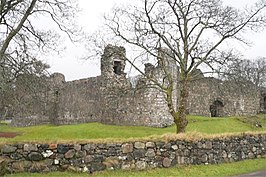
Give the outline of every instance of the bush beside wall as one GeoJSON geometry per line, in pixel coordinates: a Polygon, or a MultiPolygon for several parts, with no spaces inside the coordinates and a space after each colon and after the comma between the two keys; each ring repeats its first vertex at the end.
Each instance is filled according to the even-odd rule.
{"type": "Polygon", "coordinates": [[[39,172],[62,171],[68,170],[72,171],[91,172],[99,171],[109,169],[138,169],[140,170],[150,168],[167,168],[179,164],[214,164],[226,162],[233,162],[248,159],[266,157],[266,134],[260,134],[258,135],[242,135],[223,138],[205,139],[192,141],[176,140],[172,140],[167,142],[159,141],[155,141],[115,143],[104,143],[98,144],[94,143],[72,144],[25,144],[1,145],[0,150],[0,159],[5,159],[7,173],[28,172],[39,172]]]}

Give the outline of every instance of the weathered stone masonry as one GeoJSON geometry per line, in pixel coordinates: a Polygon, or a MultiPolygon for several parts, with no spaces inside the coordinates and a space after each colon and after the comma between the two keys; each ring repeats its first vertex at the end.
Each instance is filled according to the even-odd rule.
{"type": "Polygon", "coordinates": [[[224,81],[214,78],[203,78],[191,82],[189,101],[189,108],[188,112],[191,114],[215,117],[225,116],[244,115],[255,115],[259,112],[260,106],[260,95],[256,87],[252,84],[247,82],[247,83],[240,85],[234,82],[224,81]]]}
{"type": "Polygon", "coordinates": [[[43,172],[69,170],[87,172],[93,172],[108,169],[141,169],[154,168],[158,167],[163,168],[171,167],[177,164],[214,164],[226,162],[233,162],[248,159],[266,157],[266,134],[254,135],[247,135],[227,137],[227,138],[204,139],[195,141],[173,140],[167,142],[157,141],[145,141],[118,143],[96,144],[92,143],[74,144],[26,144],[4,145],[0,146],[0,161],[5,160],[7,170],[9,173],[24,172],[43,172]]]}
{"type": "MultiPolygon", "coordinates": [[[[101,60],[101,75],[96,77],[67,82],[65,80],[63,74],[56,73],[51,76],[51,84],[57,89],[58,95],[58,100],[56,105],[57,109],[57,124],[72,124],[92,122],[100,122],[108,124],[125,125],[138,125],[162,127],[174,124],[170,115],[164,98],[164,94],[157,89],[145,87],[148,81],[143,78],[139,79],[135,86],[132,85],[124,72],[125,62],[125,49],[122,47],[117,47],[109,45],[105,49],[104,53],[101,60]]],[[[39,115],[40,119],[32,119],[33,117],[26,118],[21,116],[13,118],[12,125],[17,126],[24,126],[35,125],[49,122],[49,116],[39,115]]],[[[153,68],[152,74],[158,77],[162,77],[161,70],[159,66],[153,68]]],[[[40,113],[36,111],[36,116],[40,113]]]]}
{"type": "MultiPolygon", "coordinates": [[[[14,116],[12,123],[15,126],[26,126],[51,123],[54,124],[72,124],[92,122],[99,122],[108,124],[125,125],[132,125],[162,127],[168,126],[173,124],[172,118],[168,111],[164,93],[155,88],[149,88],[150,81],[140,76],[133,85],[124,72],[126,62],[125,61],[126,53],[125,48],[109,45],[105,49],[101,59],[101,76],[66,82],[63,74],[57,73],[53,74],[49,79],[50,87],[48,102],[37,105],[27,106],[27,111],[16,109],[19,114],[14,116]]],[[[260,112],[265,112],[266,108],[266,97],[264,92],[260,93],[252,84],[247,83],[242,87],[235,83],[225,82],[214,78],[206,77],[201,73],[199,79],[191,82],[190,87],[189,102],[187,112],[190,114],[217,117],[222,116],[245,115],[254,115],[260,112]]],[[[179,79],[179,69],[169,56],[165,55],[165,51],[157,53],[161,57],[165,57],[168,62],[168,70],[174,73],[174,82],[176,82],[173,94],[174,107],[178,105],[179,79]]],[[[144,69],[145,74],[163,81],[164,76],[160,64],[155,66],[147,62],[144,69]]],[[[26,99],[22,104],[31,102],[26,99]]]]}

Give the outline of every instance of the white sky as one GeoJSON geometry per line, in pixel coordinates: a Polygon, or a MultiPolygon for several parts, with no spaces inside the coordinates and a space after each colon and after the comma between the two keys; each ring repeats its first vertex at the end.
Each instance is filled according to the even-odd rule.
{"type": "MultiPolygon", "coordinates": [[[[93,60],[85,61],[80,59],[83,52],[80,46],[74,46],[70,44],[62,56],[54,56],[48,59],[48,63],[51,67],[50,72],[59,72],[65,75],[67,81],[96,76],[100,74],[100,64],[98,60],[93,60]]],[[[83,26],[85,31],[91,33],[98,29],[103,22],[102,17],[104,13],[108,13],[114,5],[120,5],[118,4],[129,2],[128,0],[96,0],[92,1],[86,0],[79,0],[81,9],[83,10],[79,18],[79,23],[83,26]]],[[[259,56],[266,56],[266,31],[259,33],[253,33],[247,34],[246,38],[254,44],[250,47],[243,45],[236,45],[237,49],[242,53],[244,58],[255,58],[259,56]]],[[[244,7],[249,4],[256,2],[255,0],[224,0],[225,4],[229,4],[238,8],[244,7]]]]}

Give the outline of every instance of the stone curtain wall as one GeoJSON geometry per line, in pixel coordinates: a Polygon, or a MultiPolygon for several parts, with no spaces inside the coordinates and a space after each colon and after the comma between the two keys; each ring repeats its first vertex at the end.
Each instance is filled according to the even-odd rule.
{"type": "Polygon", "coordinates": [[[266,134],[254,135],[244,135],[224,138],[206,139],[192,141],[174,140],[166,142],[158,141],[129,142],[121,143],[93,144],[94,143],[72,144],[26,144],[4,145],[0,145],[0,165],[4,166],[9,173],[26,172],[39,172],[60,171],[69,170],[85,172],[92,172],[110,169],[135,169],[139,170],[159,167],[160,168],[166,168],[174,166],[177,164],[213,164],[238,161],[248,159],[266,157],[266,134]]]}
{"type": "Polygon", "coordinates": [[[226,82],[212,77],[208,78],[202,78],[198,80],[193,81],[190,86],[189,105],[189,111],[188,109],[189,114],[206,116],[210,116],[211,112],[210,111],[210,107],[216,100],[222,102],[223,106],[221,116],[247,115],[255,115],[259,112],[260,108],[260,93],[253,84],[247,83],[243,84],[239,84],[232,82],[226,82]]]}
{"type": "Polygon", "coordinates": [[[94,78],[83,79],[75,81],[67,82],[64,86],[59,92],[60,93],[58,107],[58,115],[57,119],[59,124],[76,124],[81,123],[96,122],[100,120],[101,116],[101,109],[102,95],[100,90],[101,86],[100,77],[92,77],[94,78]]]}

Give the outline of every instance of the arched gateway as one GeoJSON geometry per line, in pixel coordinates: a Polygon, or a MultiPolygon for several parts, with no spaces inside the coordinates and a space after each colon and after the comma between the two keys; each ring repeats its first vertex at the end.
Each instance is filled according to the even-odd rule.
{"type": "Polygon", "coordinates": [[[223,102],[219,100],[215,100],[212,105],[210,105],[211,118],[212,117],[222,117],[223,115],[223,106],[224,108],[223,102]]]}

